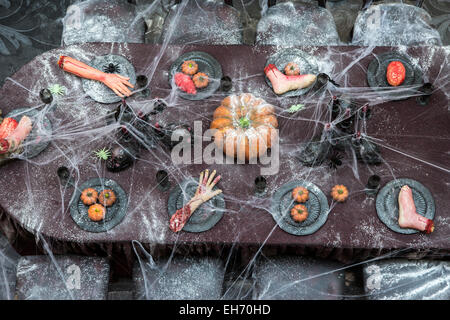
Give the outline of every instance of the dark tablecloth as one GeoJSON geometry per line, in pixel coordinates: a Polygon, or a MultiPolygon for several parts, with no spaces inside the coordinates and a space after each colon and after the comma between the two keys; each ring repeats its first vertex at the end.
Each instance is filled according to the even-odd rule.
{"type": "MultiPolygon", "coordinates": [[[[270,46],[170,46],[166,48],[156,45],[95,43],[56,49],[43,54],[26,65],[7,81],[0,91],[3,115],[16,108],[43,106],[39,98],[39,91],[56,82],[68,88],[68,95],[58,99],[54,110],[47,114],[54,126],[54,139],[47,150],[29,161],[13,161],[0,168],[0,198],[2,229],[12,241],[20,234],[39,235],[54,251],[93,254],[100,250],[112,255],[117,251],[133,257],[132,239],[154,248],[169,248],[186,246],[200,252],[219,251],[226,247],[244,248],[250,255],[263,247],[266,252],[293,251],[304,254],[310,252],[348,262],[394,250],[411,249],[428,253],[446,252],[450,248],[449,157],[450,123],[448,105],[448,48],[430,47],[396,48],[409,54],[422,69],[425,81],[433,82],[436,88],[427,107],[419,106],[414,98],[393,102],[378,103],[373,100],[373,116],[367,124],[367,134],[379,141],[384,163],[378,166],[354,165],[348,157],[337,171],[330,170],[326,165],[312,169],[302,166],[293,156],[294,151],[312,136],[315,122],[323,114],[331,95],[323,94],[318,98],[278,98],[264,82],[263,71],[266,59],[278,49],[270,46]],[[88,131],[106,124],[102,113],[114,110],[117,104],[101,105],[84,95],[80,79],[59,69],[57,65],[58,57],[64,54],[87,62],[96,55],[112,53],[125,56],[136,67],[136,74],[146,74],[150,79],[151,98],[161,97],[170,103],[164,114],[165,120],[202,121],[203,130],[209,128],[213,112],[227,94],[220,92],[198,103],[172,95],[166,73],[170,66],[181,54],[195,50],[208,52],[222,64],[223,74],[233,78],[233,93],[250,92],[277,106],[281,140],[279,173],[267,176],[268,194],[264,199],[254,197],[254,180],[260,173],[261,165],[213,165],[197,164],[178,166],[173,165],[167,152],[162,149],[144,151],[133,167],[120,173],[112,173],[89,156],[93,150],[103,147],[111,134],[100,135],[97,140],[88,131]],[[190,176],[197,177],[204,168],[216,169],[223,176],[220,184],[225,196],[227,210],[221,221],[212,229],[202,233],[172,233],[168,227],[167,201],[169,194],[156,188],[155,175],[159,169],[168,169],[172,186],[190,176]],[[429,235],[422,234],[404,235],[391,231],[377,217],[374,198],[368,197],[363,190],[369,176],[374,173],[381,176],[383,185],[395,177],[406,177],[418,180],[432,192],[436,204],[435,231],[429,235]],[[80,183],[97,176],[115,179],[129,195],[128,212],[122,223],[106,233],[90,233],[82,230],[72,220],[68,206],[73,189],[61,190],[56,173],[59,166],[78,167],[74,178],[80,183]],[[343,204],[333,204],[326,224],[311,236],[294,236],[278,228],[269,211],[271,194],[280,186],[293,179],[307,179],[321,188],[331,204],[330,190],[334,184],[345,184],[351,192],[350,198],[343,204]],[[285,109],[293,104],[305,102],[305,110],[295,114],[286,113],[285,109]]],[[[301,48],[321,61],[320,68],[343,86],[362,91],[354,96],[363,100],[369,91],[366,76],[367,66],[376,54],[394,50],[387,47],[370,48],[342,46],[338,47],[309,47],[301,48]]],[[[150,99],[137,96],[128,99],[130,105],[136,108],[144,107],[150,99]]]]}

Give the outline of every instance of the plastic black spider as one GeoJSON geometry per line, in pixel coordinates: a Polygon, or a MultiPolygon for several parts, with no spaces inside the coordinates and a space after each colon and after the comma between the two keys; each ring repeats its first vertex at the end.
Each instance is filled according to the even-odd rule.
{"type": "Polygon", "coordinates": [[[332,150],[328,157],[329,165],[330,169],[336,169],[343,164],[342,163],[343,156],[339,151],[335,150],[332,150]]]}
{"type": "Polygon", "coordinates": [[[106,73],[120,73],[120,66],[118,64],[110,63],[108,65],[104,65],[103,67],[103,71],[106,73]]]}

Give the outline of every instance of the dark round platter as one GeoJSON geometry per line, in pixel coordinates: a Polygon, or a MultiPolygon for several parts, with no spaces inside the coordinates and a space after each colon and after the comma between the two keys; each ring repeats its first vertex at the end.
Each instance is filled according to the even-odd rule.
{"type": "Polygon", "coordinates": [[[70,209],[71,215],[75,223],[82,229],[91,232],[105,232],[113,228],[121,222],[127,213],[128,199],[127,195],[123,189],[113,179],[93,178],[78,186],[72,198],[72,201],[70,205],[70,209]],[[83,204],[80,198],[82,191],[87,188],[93,188],[99,192],[105,189],[112,189],[116,196],[116,202],[110,207],[106,207],[106,215],[104,220],[97,222],[91,220],[88,216],[88,210],[89,206],[83,204]]]}
{"type": "Polygon", "coordinates": [[[325,195],[317,186],[310,182],[299,180],[286,183],[282,186],[273,194],[272,198],[271,213],[274,219],[282,230],[294,235],[307,235],[315,233],[327,220],[329,211],[329,207],[327,199],[325,195]],[[302,186],[308,189],[309,193],[309,199],[303,204],[307,207],[309,215],[307,219],[300,223],[293,220],[290,214],[291,209],[297,204],[292,197],[292,190],[297,186],[302,186]]]}
{"type": "MultiPolygon", "coordinates": [[[[115,71],[113,72],[130,78],[129,82],[134,85],[136,85],[136,76],[134,66],[125,58],[120,55],[110,55],[98,56],[89,63],[90,66],[103,72],[112,63],[115,67],[115,71]]],[[[82,79],[83,90],[94,100],[98,102],[107,104],[119,102],[123,99],[115,94],[112,90],[102,83],[98,81],[86,79],[82,79]]]]}
{"type": "MultiPolygon", "coordinates": [[[[225,202],[223,194],[219,194],[200,206],[192,215],[182,230],[184,231],[196,233],[207,231],[216,225],[220,221],[223,216],[225,208],[225,202]]],[[[198,186],[198,181],[191,178],[185,180],[171,190],[168,202],[168,210],[169,220],[176,211],[177,210],[182,208],[194,195],[198,186]]]]}
{"type": "Polygon", "coordinates": [[[189,100],[202,100],[207,98],[214,94],[220,86],[221,79],[223,75],[222,72],[222,67],[218,61],[208,53],[199,51],[194,51],[183,54],[171,65],[169,72],[169,82],[172,86],[176,86],[172,79],[175,74],[181,72],[181,67],[184,61],[191,60],[195,61],[198,65],[198,72],[204,72],[209,78],[209,83],[206,88],[198,89],[195,95],[187,93],[177,88],[178,95],[183,98],[189,100]]]}
{"type": "Polygon", "coordinates": [[[50,142],[48,141],[41,141],[41,137],[38,133],[44,131],[46,135],[51,136],[52,134],[52,125],[49,119],[45,115],[41,115],[41,111],[35,109],[25,108],[20,108],[12,111],[5,116],[11,118],[12,118],[19,122],[23,115],[29,116],[32,121],[33,126],[32,130],[28,136],[23,143],[23,151],[19,156],[28,159],[30,159],[38,155],[47,148],[50,142]]]}
{"type": "Polygon", "coordinates": [[[433,219],[435,214],[435,204],[431,192],[419,182],[415,180],[406,178],[400,178],[388,182],[379,192],[376,199],[376,208],[378,216],[383,223],[389,228],[394,231],[403,234],[412,234],[420,232],[419,230],[401,228],[398,224],[399,211],[398,198],[399,193],[402,186],[407,185],[411,188],[416,209],[419,214],[429,219],[433,219]]]}
{"type": "Polygon", "coordinates": [[[404,90],[400,90],[392,92],[386,92],[389,96],[394,98],[400,96],[400,99],[405,99],[405,93],[406,95],[409,89],[413,95],[415,90],[406,88],[407,86],[422,85],[422,72],[418,67],[414,67],[411,61],[406,55],[396,52],[387,52],[377,55],[370,63],[367,72],[367,80],[369,85],[373,90],[380,91],[386,91],[386,89],[396,89],[404,87],[404,90]],[[393,61],[399,61],[404,65],[406,73],[404,82],[396,88],[392,86],[387,82],[386,75],[388,64],[393,61]]]}
{"type": "MultiPolygon", "coordinates": [[[[299,66],[301,74],[312,74],[316,75],[319,73],[319,69],[317,65],[311,63],[314,59],[306,53],[298,49],[292,48],[288,48],[273,55],[269,57],[266,63],[265,68],[270,64],[274,64],[277,68],[279,70],[284,74],[284,69],[286,65],[290,62],[294,62],[299,66]]],[[[300,96],[307,93],[314,85],[313,83],[309,87],[301,89],[290,91],[278,96],[285,97],[289,97],[300,96]]],[[[271,89],[272,85],[269,79],[264,75],[266,82],[271,89]]]]}

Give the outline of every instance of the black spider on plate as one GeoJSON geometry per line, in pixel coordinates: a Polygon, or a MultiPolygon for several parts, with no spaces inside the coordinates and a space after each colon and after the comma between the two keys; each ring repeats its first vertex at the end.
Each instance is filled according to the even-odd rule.
{"type": "Polygon", "coordinates": [[[342,163],[343,156],[339,151],[334,149],[334,150],[331,151],[328,157],[328,162],[330,169],[336,169],[343,164],[342,163]]]}
{"type": "Polygon", "coordinates": [[[106,73],[120,73],[121,68],[120,67],[118,64],[110,63],[108,65],[104,65],[103,67],[103,71],[106,73]]]}

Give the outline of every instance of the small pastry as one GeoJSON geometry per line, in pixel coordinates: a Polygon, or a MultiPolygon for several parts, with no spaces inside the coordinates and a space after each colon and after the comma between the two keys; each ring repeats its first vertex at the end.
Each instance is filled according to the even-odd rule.
{"type": "Polygon", "coordinates": [[[204,73],[198,72],[200,73],[195,74],[193,78],[193,81],[196,88],[202,88],[207,87],[209,83],[209,79],[207,75],[204,73]]]}
{"type": "Polygon", "coordinates": [[[106,207],[112,206],[115,202],[116,200],[116,196],[113,190],[107,189],[108,190],[103,190],[99,195],[99,203],[105,206],[106,207]]]}
{"type": "Polygon", "coordinates": [[[106,214],[106,209],[100,204],[94,204],[90,206],[88,210],[88,214],[89,218],[93,221],[99,221],[103,220],[106,214]]]}
{"type": "Polygon", "coordinates": [[[386,75],[387,82],[392,86],[398,86],[402,84],[404,82],[406,74],[406,70],[403,64],[399,61],[393,61],[391,62],[390,62],[387,68],[386,75]]]}
{"type": "Polygon", "coordinates": [[[300,75],[300,70],[299,66],[295,63],[293,62],[291,62],[286,65],[284,70],[286,75],[289,76],[295,76],[300,75]]]}
{"type": "Polygon", "coordinates": [[[96,203],[98,198],[98,193],[95,189],[91,188],[88,188],[83,190],[80,198],[82,202],[86,205],[92,205],[96,203]]]}
{"type": "Polygon", "coordinates": [[[308,212],[306,206],[300,204],[296,205],[295,205],[293,209],[292,208],[290,214],[294,221],[298,222],[302,222],[306,220],[308,216],[308,212]]]}
{"type": "Polygon", "coordinates": [[[300,186],[295,188],[294,188],[292,192],[292,195],[295,201],[302,203],[306,202],[309,198],[309,191],[305,188],[300,186]]]}
{"type": "Polygon", "coordinates": [[[181,90],[189,94],[195,94],[197,93],[194,82],[192,81],[191,77],[185,74],[181,73],[176,73],[174,76],[174,80],[177,87],[181,90]]]}
{"type": "Polygon", "coordinates": [[[181,67],[183,73],[184,73],[191,76],[197,73],[198,69],[198,65],[195,61],[191,60],[187,60],[189,61],[184,61],[184,62],[181,67]]]}
{"type": "Polygon", "coordinates": [[[343,202],[347,199],[349,194],[347,188],[343,185],[336,185],[332,188],[331,195],[333,199],[334,200],[338,202],[343,202]]]}

